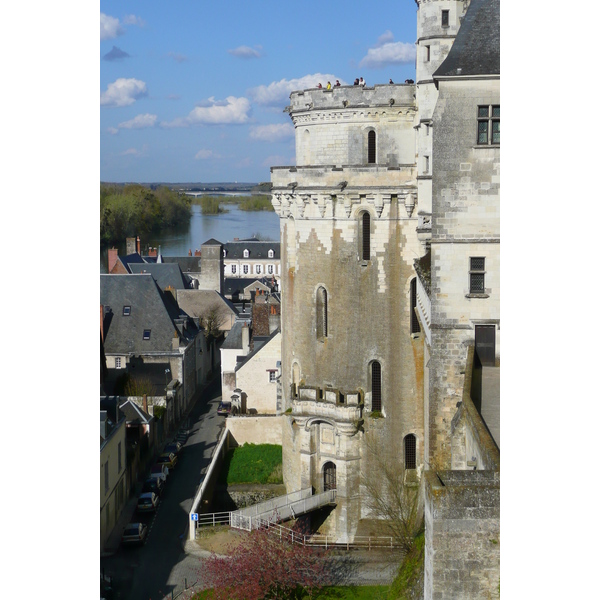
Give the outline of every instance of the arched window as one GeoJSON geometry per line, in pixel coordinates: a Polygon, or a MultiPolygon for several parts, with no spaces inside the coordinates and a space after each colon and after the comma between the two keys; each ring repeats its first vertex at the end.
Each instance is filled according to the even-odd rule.
{"type": "Polygon", "coordinates": [[[407,434],[404,439],[404,461],[405,469],[416,469],[416,438],[414,434],[407,434]]]}
{"type": "Polygon", "coordinates": [[[323,491],[336,490],[336,466],[333,462],[329,461],[323,467],[323,491]]]}
{"type": "Polygon", "coordinates": [[[316,325],[317,335],[317,339],[322,339],[328,336],[327,301],[327,292],[324,287],[319,287],[317,291],[316,303],[317,321],[316,325]]]}
{"type": "Polygon", "coordinates": [[[374,361],[371,365],[371,410],[380,412],[382,408],[382,390],[381,367],[380,362],[374,361]]]}
{"type": "Polygon", "coordinates": [[[370,259],[370,249],[371,227],[370,223],[371,219],[369,212],[365,211],[360,215],[359,237],[360,247],[360,256],[362,260],[369,261],[370,259]]]}
{"type": "Polygon", "coordinates": [[[417,316],[416,312],[416,308],[417,302],[416,303],[417,293],[417,283],[416,277],[411,280],[410,287],[410,334],[420,333],[420,327],[417,316]]]}
{"type": "Polygon", "coordinates": [[[368,132],[368,164],[372,164],[376,163],[376,133],[373,129],[368,132]]]}

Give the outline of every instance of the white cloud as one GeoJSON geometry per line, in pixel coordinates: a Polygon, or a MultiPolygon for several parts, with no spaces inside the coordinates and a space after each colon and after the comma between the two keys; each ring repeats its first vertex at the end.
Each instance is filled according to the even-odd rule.
{"type": "Polygon", "coordinates": [[[114,106],[118,107],[131,105],[138,99],[147,95],[147,90],[145,82],[132,78],[128,79],[124,78],[119,78],[114,82],[109,84],[106,91],[101,94],[100,104],[106,106],[114,106]]]}
{"type": "Polygon", "coordinates": [[[380,68],[389,65],[406,64],[414,62],[416,57],[416,49],[414,44],[399,42],[391,42],[369,49],[366,56],[359,62],[359,67],[376,68],[380,68]]]}
{"type": "Polygon", "coordinates": [[[208,149],[201,149],[196,153],[195,158],[196,159],[207,159],[211,158],[216,159],[221,158],[221,156],[208,149]]]}
{"type": "MultiPolygon", "coordinates": [[[[334,74],[326,74],[316,73],[311,75],[307,75],[303,77],[289,80],[283,79],[277,82],[273,82],[267,86],[262,85],[251,89],[249,93],[254,100],[259,104],[267,106],[279,106],[287,104],[291,92],[310,88],[316,88],[319,82],[325,87],[328,80],[334,85],[337,78],[334,74]]],[[[347,84],[340,78],[341,86],[347,84]]]]}
{"type": "Polygon", "coordinates": [[[386,30],[378,39],[377,42],[376,47],[382,46],[382,45],[393,42],[394,38],[393,34],[390,30],[386,30]]]}
{"type": "Polygon", "coordinates": [[[138,129],[152,127],[156,124],[157,116],[152,114],[147,113],[138,115],[132,119],[121,123],[117,126],[120,128],[131,129],[138,129]]]}
{"type": "Polygon", "coordinates": [[[243,46],[243,45],[233,49],[226,51],[230,54],[237,57],[246,59],[251,58],[258,58],[262,57],[262,46],[259,45],[252,48],[248,46],[243,46]]]}
{"type": "Polygon", "coordinates": [[[290,123],[285,123],[283,124],[274,124],[252,127],[249,134],[252,139],[269,142],[275,142],[285,140],[294,137],[294,126],[290,123]]]}
{"type": "Polygon", "coordinates": [[[121,155],[127,155],[140,156],[142,153],[142,151],[140,151],[135,148],[129,148],[121,153],[121,155]]]}
{"type": "Polygon", "coordinates": [[[124,33],[124,31],[120,24],[118,19],[110,16],[100,12],[100,39],[103,40],[115,38],[124,33]]]}
{"type": "Polygon", "coordinates": [[[129,25],[136,25],[142,27],[146,24],[144,20],[132,14],[130,15],[126,15],[123,19],[123,23],[129,25]]]}
{"type": "Polygon", "coordinates": [[[112,127],[108,127],[108,132],[114,135],[115,134],[117,134],[119,130],[117,129],[119,128],[112,127]]]}
{"type": "Polygon", "coordinates": [[[229,96],[225,100],[217,101],[212,97],[198,105],[189,113],[187,117],[177,118],[170,122],[162,122],[161,127],[187,127],[196,124],[207,124],[211,125],[226,124],[242,124],[247,122],[251,119],[249,115],[251,108],[248,98],[229,96]]]}
{"type": "Polygon", "coordinates": [[[184,62],[188,60],[188,57],[184,55],[177,53],[173,52],[169,52],[167,56],[172,59],[179,63],[180,63],[184,62]]]}

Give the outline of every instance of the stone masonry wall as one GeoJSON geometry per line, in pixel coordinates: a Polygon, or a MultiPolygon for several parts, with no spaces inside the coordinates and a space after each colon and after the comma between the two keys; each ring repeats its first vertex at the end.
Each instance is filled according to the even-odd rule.
{"type": "Polygon", "coordinates": [[[425,597],[437,600],[486,600],[499,597],[500,561],[500,472],[482,471],[427,471],[425,476],[425,597]]]}

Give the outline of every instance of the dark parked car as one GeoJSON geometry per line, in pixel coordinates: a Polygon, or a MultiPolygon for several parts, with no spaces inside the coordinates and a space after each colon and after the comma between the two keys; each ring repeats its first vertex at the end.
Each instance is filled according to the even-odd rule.
{"type": "Polygon", "coordinates": [[[171,453],[175,454],[178,458],[183,448],[182,444],[176,441],[172,441],[174,442],[169,443],[165,446],[164,451],[166,453],[171,453]]]}
{"type": "Polygon", "coordinates": [[[147,493],[152,492],[159,496],[161,495],[164,488],[164,484],[162,479],[156,478],[148,478],[144,483],[142,489],[142,493],[147,493]]]}
{"type": "Polygon", "coordinates": [[[163,464],[167,466],[170,471],[174,469],[178,461],[178,460],[174,453],[164,452],[157,458],[157,464],[163,464]]]}
{"type": "Polygon", "coordinates": [[[236,414],[236,409],[232,406],[231,402],[221,402],[218,407],[217,412],[218,415],[227,416],[231,414],[236,414]]]}

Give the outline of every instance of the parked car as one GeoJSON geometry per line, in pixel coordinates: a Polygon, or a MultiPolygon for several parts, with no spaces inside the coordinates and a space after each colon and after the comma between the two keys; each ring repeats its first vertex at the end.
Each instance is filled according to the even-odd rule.
{"type": "Polygon", "coordinates": [[[142,523],[134,523],[132,522],[127,525],[123,533],[121,540],[123,544],[142,544],[145,542],[148,531],[148,529],[146,525],[142,523]]]}
{"type": "Polygon", "coordinates": [[[218,407],[217,412],[218,415],[227,416],[232,414],[236,414],[237,411],[234,406],[233,408],[231,402],[221,402],[218,407]]]}
{"type": "Polygon", "coordinates": [[[157,463],[151,467],[151,471],[150,472],[151,476],[157,474],[161,474],[162,476],[161,478],[165,481],[166,481],[169,474],[169,468],[165,464],[161,464],[157,463]]]}
{"type": "Polygon", "coordinates": [[[163,484],[163,488],[166,481],[166,476],[165,474],[161,472],[156,472],[158,473],[150,473],[149,478],[160,480],[163,484]]]}
{"type": "Polygon", "coordinates": [[[145,493],[150,492],[154,492],[157,496],[161,495],[164,488],[164,482],[160,477],[156,478],[155,477],[151,477],[146,479],[144,483],[141,491],[145,493]]]}
{"type": "Polygon", "coordinates": [[[138,499],[137,508],[138,512],[151,512],[155,511],[158,505],[159,500],[157,495],[152,492],[147,492],[140,495],[138,499]]]}
{"type": "Polygon", "coordinates": [[[157,464],[162,464],[168,466],[169,470],[174,469],[176,465],[178,460],[174,453],[167,452],[163,452],[157,459],[157,464]]]}
{"type": "Polygon", "coordinates": [[[167,444],[164,449],[164,452],[171,452],[175,454],[178,458],[183,448],[182,444],[177,441],[174,441],[167,444]]]}

